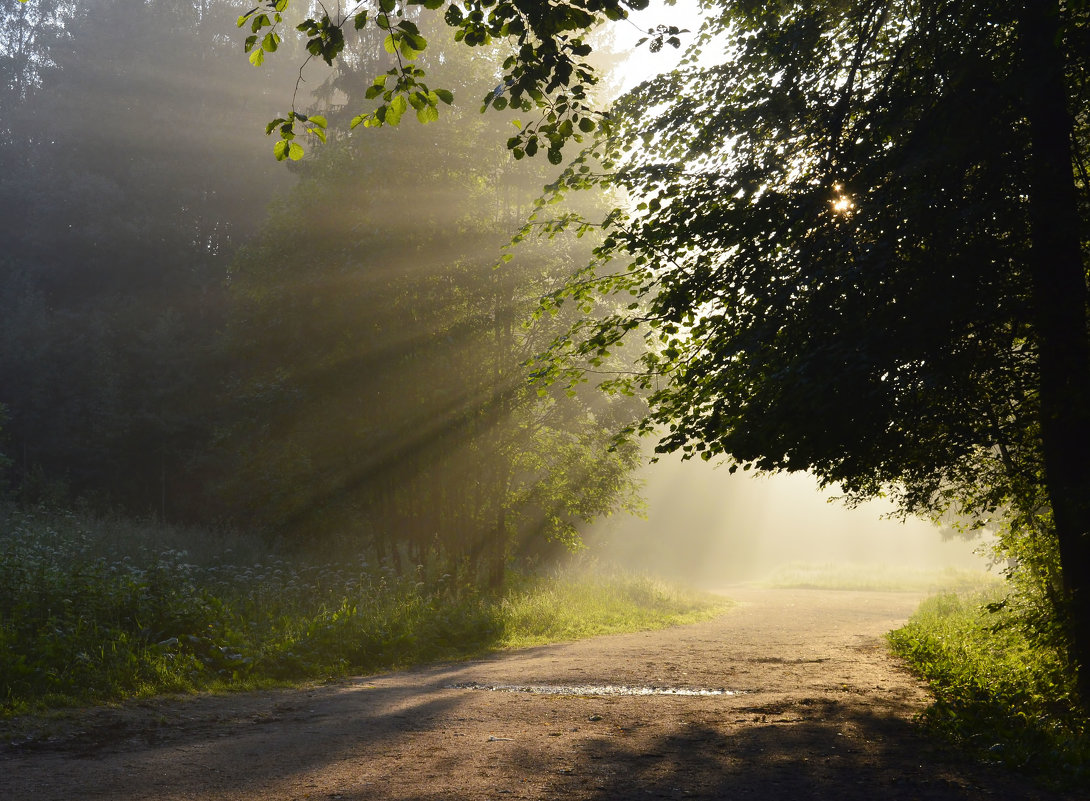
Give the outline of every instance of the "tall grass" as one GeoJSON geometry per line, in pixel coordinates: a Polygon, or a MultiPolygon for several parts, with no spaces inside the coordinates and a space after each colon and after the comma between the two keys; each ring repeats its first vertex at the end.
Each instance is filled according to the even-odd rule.
{"type": "Polygon", "coordinates": [[[359,559],[311,564],[267,554],[242,537],[216,550],[216,537],[189,531],[196,553],[177,548],[188,532],[71,514],[8,512],[0,534],[0,713],[7,715],[163,692],[249,687],[378,671],[431,661],[472,656],[492,649],[686,622],[718,613],[724,601],[690,594],[638,576],[597,578],[564,574],[521,578],[504,594],[486,595],[431,567],[421,566],[406,577],[359,559]]]}
{"type": "Polygon", "coordinates": [[[1002,586],[984,592],[939,594],[925,601],[905,626],[888,635],[894,652],[906,659],[912,669],[928,681],[936,699],[922,717],[938,734],[986,759],[999,762],[1066,784],[1080,784],[1090,780],[1090,726],[1075,704],[1073,678],[1059,652],[1030,638],[1012,614],[997,605],[1007,591],[1002,586]]]}
{"type": "Polygon", "coordinates": [[[628,573],[558,573],[557,580],[547,581],[537,578],[514,585],[500,603],[500,616],[505,624],[501,644],[506,647],[524,647],[546,643],[627,631],[645,630],[696,622],[716,616],[732,605],[727,599],[689,591],[677,585],[644,575],[628,573]]]}

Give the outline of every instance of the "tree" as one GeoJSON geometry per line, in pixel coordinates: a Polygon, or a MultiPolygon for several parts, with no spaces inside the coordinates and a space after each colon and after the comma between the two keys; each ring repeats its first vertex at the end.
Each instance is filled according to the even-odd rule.
{"type": "MultiPolygon", "coordinates": [[[[1090,361],[1086,345],[1086,136],[1073,137],[1072,108],[1086,131],[1086,9],[979,3],[850,3],[729,4],[702,35],[724,38],[732,59],[714,67],[695,66],[636,90],[618,110],[617,135],[578,159],[556,191],[605,183],[626,188],[637,200],[634,211],[619,209],[605,222],[609,233],[590,270],[568,290],[577,296],[633,291],[642,301],[601,321],[585,321],[572,352],[580,357],[599,355],[638,330],[650,339],[642,376],[610,382],[613,388],[650,390],[651,414],[641,429],[665,428],[658,448],[711,458],[721,455],[762,470],[808,470],[858,500],[891,490],[907,512],[936,514],[950,508],[977,518],[1000,515],[1055,532],[1062,572],[1068,643],[1074,664],[1090,666],[1090,479],[1084,457],[1090,442],[1090,361]]],[[[1079,672],[1083,700],[1090,697],[1090,667],[1079,672]]],[[[546,362],[543,374],[564,372],[555,362],[546,362]]]]}
{"type": "Polygon", "coordinates": [[[12,487],[27,497],[37,474],[67,485],[72,493],[175,519],[205,515],[194,456],[210,441],[219,368],[211,356],[223,318],[224,278],[233,249],[260,221],[262,196],[292,178],[282,171],[261,170],[260,126],[295,80],[289,54],[263,77],[281,80],[281,88],[254,89],[252,68],[238,58],[236,45],[223,35],[238,14],[225,0],[157,0],[141,4],[77,0],[40,0],[27,4],[0,2],[0,211],[5,221],[0,273],[0,399],[8,407],[12,487]]]}
{"type": "MultiPolygon", "coordinates": [[[[594,361],[641,331],[647,346],[642,375],[606,381],[609,390],[650,392],[651,413],[640,430],[665,430],[658,447],[768,470],[808,470],[857,499],[892,490],[908,512],[937,512],[952,507],[979,517],[1002,515],[1054,531],[1061,561],[1068,637],[1084,703],[1090,698],[1090,406],[1090,365],[1086,320],[1088,9],[1083,2],[740,2],[704,3],[710,15],[696,46],[728,54],[723,64],[697,62],[637,89],[606,117],[596,116],[583,97],[596,78],[585,62],[587,29],[643,4],[590,0],[554,5],[511,0],[458,3],[429,0],[471,45],[510,35],[514,51],[487,105],[543,115],[508,142],[515,156],[532,155],[540,143],[555,162],[564,143],[597,130],[601,135],[554,187],[554,200],[570,190],[603,185],[626,189],[634,200],[599,221],[569,216],[549,228],[601,225],[607,234],[591,265],[552,300],[585,302],[618,293],[636,296],[630,307],[581,322],[541,366],[540,377],[583,379],[586,364],[557,361],[558,351],[594,361]]],[[[379,106],[359,121],[379,125],[400,96],[413,97],[423,77],[399,60],[373,92],[379,106]]],[[[389,53],[408,59],[427,44],[397,22],[395,2],[382,0],[377,16],[351,18],[386,31],[389,53]]],[[[330,61],[341,51],[334,19],[306,28],[311,53],[330,61]]],[[[297,120],[290,116],[272,127],[291,142],[297,120]]],[[[269,27],[254,11],[239,23],[269,27]]]]}

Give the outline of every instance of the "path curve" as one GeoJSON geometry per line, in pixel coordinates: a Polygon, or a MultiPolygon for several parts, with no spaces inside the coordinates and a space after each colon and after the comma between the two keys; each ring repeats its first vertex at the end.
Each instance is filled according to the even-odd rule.
{"type": "Polygon", "coordinates": [[[927,703],[926,691],[888,653],[881,635],[904,622],[920,600],[915,594],[731,588],[725,592],[742,603],[717,621],[662,631],[613,636],[505,653],[487,659],[364,678],[306,690],[150,701],[91,712],[48,737],[0,745],[0,799],[15,801],[141,801],[235,801],[325,799],[408,801],[423,799],[760,799],[913,800],[1075,798],[1043,791],[998,768],[968,763],[928,740],[911,720],[927,703]],[[603,696],[472,690],[467,686],[616,686],[726,690],[737,694],[603,696]]]}

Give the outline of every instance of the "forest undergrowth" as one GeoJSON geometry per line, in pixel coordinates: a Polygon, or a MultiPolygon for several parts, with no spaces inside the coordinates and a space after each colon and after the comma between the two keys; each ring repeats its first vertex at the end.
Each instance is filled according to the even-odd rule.
{"type": "Polygon", "coordinates": [[[514,575],[503,591],[490,593],[437,565],[418,565],[406,576],[362,558],[315,562],[264,552],[257,541],[220,532],[187,532],[121,519],[102,518],[68,512],[7,512],[0,540],[0,717],[164,693],[255,688],[375,672],[438,660],[465,658],[497,649],[692,622],[718,615],[729,602],[635,574],[606,574],[572,570],[514,575]],[[175,543],[183,536],[193,548],[182,551],[175,543]]]}

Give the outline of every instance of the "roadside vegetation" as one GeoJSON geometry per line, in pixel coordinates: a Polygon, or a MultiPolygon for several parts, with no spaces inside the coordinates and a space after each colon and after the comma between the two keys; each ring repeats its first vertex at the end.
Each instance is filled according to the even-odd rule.
{"type": "Polygon", "coordinates": [[[906,660],[912,670],[929,682],[935,701],[923,714],[923,722],[941,736],[985,760],[997,762],[1037,776],[1050,783],[1084,786],[1090,775],[1090,725],[1078,707],[1073,676],[1061,650],[1026,627],[1022,613],[1009,603],[1008,588],[997,586],[983,591],[942,593],[928,598],[905,626],[888,635],[894,652],[906,660]]]}
{"type": "Polygon", "coordinates": [[[182,530],[71,513],[7,513],[0,540],[0,714],[8,716],[159,693],[253,688],[386,670],[436,660],[464,658],[492,650],[608,633],[661,627],[712,617],[729,605],[723,599],[693,594],[646,577],[554,571],[548,574],[511,576],[504,591],[488,594],[461,577],[426,564],[405,575],[359,560],[316,561],[261,552],[259,541],[207,531],[182,530]],[[187,552],[172,544],[180,538],[192,546],[187,552]]]}

